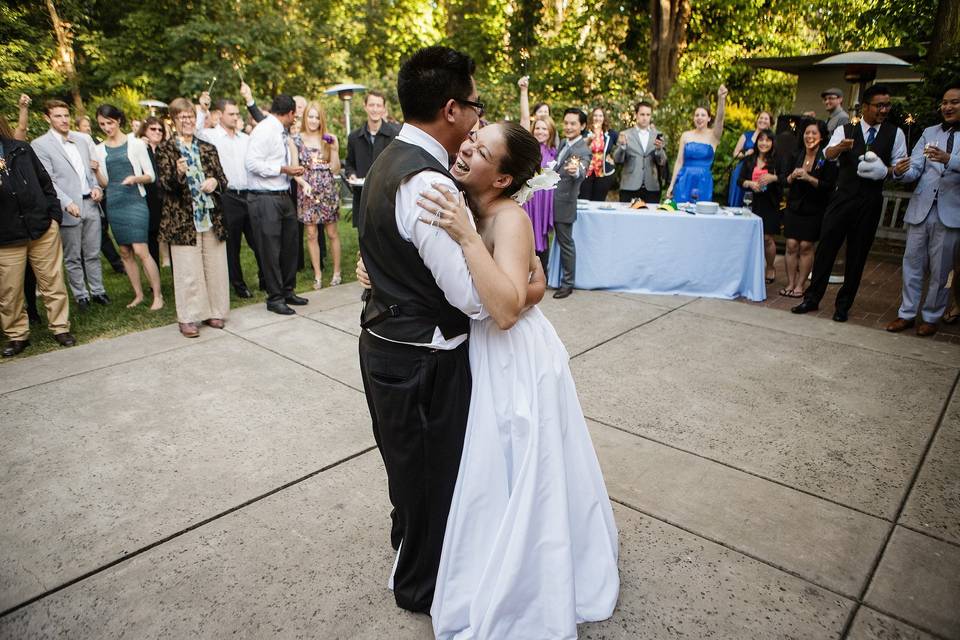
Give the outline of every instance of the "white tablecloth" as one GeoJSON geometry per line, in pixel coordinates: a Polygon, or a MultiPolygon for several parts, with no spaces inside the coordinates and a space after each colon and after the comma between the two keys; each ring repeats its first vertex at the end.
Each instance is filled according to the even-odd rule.
{"type": "MultiPolygon", "coordinates": [[[[682,212],[668,212],[649,209],[633,210],[616,203],[591,203],[578,207],[578,219],[572,227],[577,256],[574,287],[581,289],[603,289],[641,293],[690,295],[730,299],[742,296],[754,301],[765,300],[763,237],[762,220],[748,212],[734,216],[727,208],[715,215],[693,215],[682,212]]],[[[560,252],[555,239],[550,250],[548,285],[559,287],[560,252]]]]}

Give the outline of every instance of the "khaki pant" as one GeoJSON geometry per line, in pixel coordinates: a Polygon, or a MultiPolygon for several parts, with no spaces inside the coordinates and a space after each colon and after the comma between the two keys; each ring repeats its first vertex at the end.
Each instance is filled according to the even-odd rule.
{"type": "Polygon", "coordinates": [[[63,252],[58,222],[51,221],[50,227],[40,238],[12,246],[0,246],[0,327],[10,340],[26,340],[29,336],[28,316],[24,304],[24,278],[26,265],[28,261],[36,275],[39,290],[47,311],[49,328],[54,335],[68,332],[70,328],[67,292],[62,268],[63,252]]]}
{"type": "Polygon", "coordinates": [[[170,245],[170,254],[173,268],[175,301],[178,321],[182,323],[196,323],[211,319],[226,319],[230,307],[226,243],[217,239],[213,230],[201,233],[197,233],[197,242],[196,246],[184,245],[170,245]]]}

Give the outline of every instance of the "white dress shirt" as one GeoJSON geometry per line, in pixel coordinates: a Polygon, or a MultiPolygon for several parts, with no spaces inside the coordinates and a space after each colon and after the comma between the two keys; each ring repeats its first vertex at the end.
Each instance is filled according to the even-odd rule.
{"type": "MultiPolygon", "coordinates": [[[[905,137],[901,129],[897,126],[891,157],[891,164],[907,156],[908,152],[905,137]]],[[[834,131],[827,147],[827,149],[831,148],[842,142],[845,136],[843,126],[838,126],[834,131]]],[[[864,142],[868,137],[868,132],[871,127],[864,119],[860,119],[860,124],[862,131],[864,142]]],[[[880,128],[880,124],[873,125],[876,131],[876,135],[879,135],[880,128]]]]}
{"type": "Polygon", "coordinates": [[[91,191],[91,187],[87,179],[87,172],[84,166],[83,161],[76,144],[72,141],[57,133],[56,137],[60,142],[68,159],[80,178],[82,195],[89,195],[91,191]]]}
{"type": "MultiPolygon", "coordinates": [[[[417,204],[421,192],[432,190],[435,182],[453,191],[460,191],[450,178],[436,171],[426,170],[414,175],[402,183],[397,191],[395,212],[398,231],[403,238],[415,245],[425,265],[429,269],[448,302],[472,319],[487,317],[471,277],[460,245],[441,229],[418,221],[424,210],[417,204]]],[[[404,123],[396,139],[426,150],[443,166],[449,166],[447,150],[428,133],[408,123],[404,123]]],[[[404,343],[424,347],[446,350],[455,349],[467,339],[467,334],[459,335],[447,340],[437,326],[430,344],[404,343]]],[[[383,338],[368,329],[374,335],[383,338]]]]}
{"type": "Polygon", "coordinates": [[[230,189],[243,190],[247,189],[247,171],[245,161],[250,136],[238,130],[232,134],[219,124],[212,129],[202,128],[203,119],[198,111],[197,128],[195,134],[199,138],[215,146],[230,189]]]}
{"type": "Polygon", "coordinates": [[[639,141],[643,150],[646,151],[648,147],[650,135],[650,131],[649,128],[645,129],[641,129],[637,128],[638,137],[639,141]]]}
{"type": "Polygon", "coordinates": [[[285,128],[275,116],[269,114],[254,129],[249,137],[244,165],[247,172],[247,188],[253,190],[282,191],[289,190],[290,177],[280,172],[281,167],[290,163],[289,152],[286,142],[285,128]]]}

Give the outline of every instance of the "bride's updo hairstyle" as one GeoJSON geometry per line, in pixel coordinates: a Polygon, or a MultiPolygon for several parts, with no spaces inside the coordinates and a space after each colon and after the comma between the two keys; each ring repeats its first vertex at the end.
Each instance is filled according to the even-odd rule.
{"type": "Polygon", "coordinates": [[[512,182],[504,191],[504,195],[510,196],[517,192],[539,170],[541,161],[540,144],[530,132],[515,122],[506,121],[498,123],[503,135],[507,153],[500,160],[499,172],[512,176],[512,182]]]}

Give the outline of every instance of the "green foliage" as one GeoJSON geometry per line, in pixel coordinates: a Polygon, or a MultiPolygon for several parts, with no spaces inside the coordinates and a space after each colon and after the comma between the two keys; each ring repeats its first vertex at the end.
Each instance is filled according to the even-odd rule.
{"type": "Polygon", "coordinates": [[[89,102],[89,114],[92,119],[95,117],[95,111],[100,104],[110,104],[120,109],[126,117],[128,122],[135,119],[141,119],[149,115],[149,110],[138,103],[145,98],[137,90],[129,87],[121,86],[115,88],[113,92],[107,95],[99,96],[93,96],[89,102]]]}

